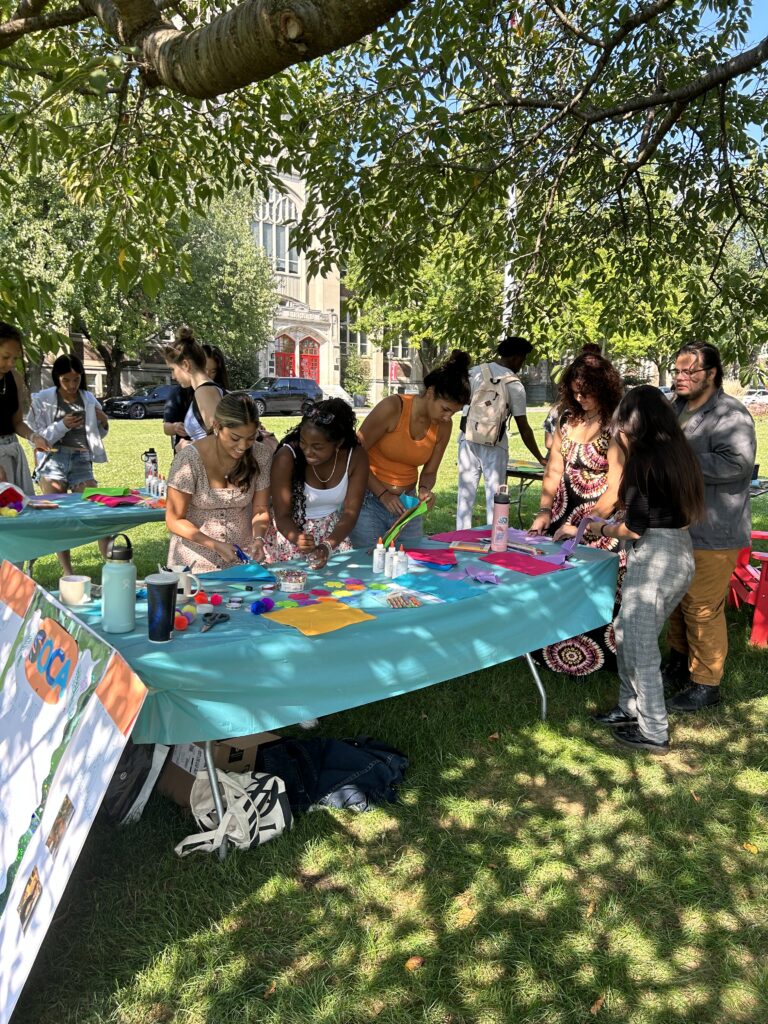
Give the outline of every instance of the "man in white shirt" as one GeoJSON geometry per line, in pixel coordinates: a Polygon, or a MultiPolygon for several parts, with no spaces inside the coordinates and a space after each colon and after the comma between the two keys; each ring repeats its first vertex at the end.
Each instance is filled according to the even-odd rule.
{"type": "Polygon", "coordinates": [[[456,529],[469,529],[472,525],[472,512],[480,476],[484,479],[486,497],[487,523],[491,522],[493,511],[493,499],[500,485],[505,483],[508,458],[507,418],[511,415],[527,448],[541,465],[545,465],[546,460],[540,451],[526,415],[526,398],[523,386],[517,376],[532,348],[531,343],[521,337],[508,336],[497,346],[496,359],[492,362],[472,367],[469,372],[470,384],[474,396],[487,377],[482,371],[487,367],[491,377],[506,389],[506,412],[502,411],[499,434],[494,443],[478,443],[467,438],[467,415],[472,405],[465,408],[458,440],[458,462],[459,472],[456,529]]]}

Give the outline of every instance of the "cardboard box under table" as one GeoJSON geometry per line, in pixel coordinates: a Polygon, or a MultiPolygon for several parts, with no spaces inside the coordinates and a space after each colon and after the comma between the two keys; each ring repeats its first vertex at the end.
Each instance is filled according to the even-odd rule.
{"type": "MultiPolygon", "coordinates": [[[[190,795],[195,776],[205,768],[205,750],[202,744],[178,744],[173,747],[157,782],[157,790],[182,807],[190,807],[190,795]]],[[[251,772],[255,766],[257,752],[260,746],[278,739],[279,735],[268,732],[216,741],[212,745],[213,766],[226,772],[237,773],[251,772]]]]}

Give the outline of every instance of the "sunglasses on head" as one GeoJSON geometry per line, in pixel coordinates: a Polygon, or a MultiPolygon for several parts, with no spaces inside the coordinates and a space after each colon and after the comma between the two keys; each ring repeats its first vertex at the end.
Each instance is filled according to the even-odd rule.
{"type": "Polygon", "coordinates": [[[319,425],[329,425],[333,423],[335,418],[334,414],[330,412],[324,412],[316,408],[310,408],[303,418],[319,425]]]}

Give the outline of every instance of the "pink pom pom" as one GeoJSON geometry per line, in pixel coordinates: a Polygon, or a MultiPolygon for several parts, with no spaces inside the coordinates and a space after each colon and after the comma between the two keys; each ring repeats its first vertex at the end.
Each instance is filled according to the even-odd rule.
{"type": "Polygon", "coordinates": [[[223,600],[222,596],[217,593],[213,593],[210,598],[210,604],[214,606],[219,606],[222,604],[223,600]]]}

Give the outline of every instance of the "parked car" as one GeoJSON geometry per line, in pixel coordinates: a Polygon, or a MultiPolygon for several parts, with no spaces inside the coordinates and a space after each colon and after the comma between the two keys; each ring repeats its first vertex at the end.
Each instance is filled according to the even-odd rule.
{"type": "Polygon", "coordinates": [[[111,417],[126,417],[138,420],[153,417],[162,417],[165,404],[175,386],[171,384],[139,387],[133,394],[126,396],[120,396],[106,399],[102,404],[105,413],[111,417]]]}
{"type": "Polygon", "coordinates": [[[353,406],[354,404],[353,397],[340,385],[331,384],[323,386],[322,390],[324,399],[340,398],[345,401],[348,405],[353,406]]]}
{"type": "Polygon", "coordinates": [[[768,405],[768,388],[753,388],[747,390],[743,398],[743,403],[746,405],[768,405]]]}
{"type": "Polygon", "coordinates": [[[253,398],[260,416],[282,414],[302,414],[316,402],[322,400],[323,393],[319,385],[313,380],[306,378],[278,377],[263,377],[247,390],[253,398]]]}
{"type": "Polygon", "coordinates": [[[672,402],[676,397],[675,389],[669,386],[663,385],[658,385],[658,390],[666,397],[672,402]]]}

